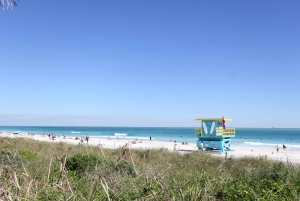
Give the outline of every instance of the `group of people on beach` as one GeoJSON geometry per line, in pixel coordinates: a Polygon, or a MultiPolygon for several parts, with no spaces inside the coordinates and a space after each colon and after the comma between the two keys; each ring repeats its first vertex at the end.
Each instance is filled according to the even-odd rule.
{"type": "Polygon", "coordinates": [[[58,137],[60,137],[56,135],[52,133],[53,134],[48,134],[49,139],[55,140],[57,136],[58,137]]]}
{"type": "Polygon", "coordinates": [[[75,137],[75,140],[80,140],[80,143],[78,144],[83,144],[84,141],[86,141],[88,145],[89,140],[89,136],[86,134],[85,136],[81,136],[79,139],[79,137],[75,137]]]}
{"type": "MultiPolygon", "coordinates": [[[[277,153],[279,153],[279,145],[276,146],[277,153]]],[[[283,144],[283,150],[285,150],[287,148],[285,144],[283,144]]],[[[272,153],[273,153],[273,152],[272,151],[272,153]]]]}
{"type": "MultiPolygon", "coordinates": [[[[30,136],[35,136],[35,133],[32,133],[28,132],[27,135],[30,136]]],[[[14,134],[15,134],[15,133],[14,132],[14,134]]]]}
{"type": "Polygon", "coordinates": [[[144,142],[142,140],[138,141],[138,139],[134,139],[136,140],[132,141],[132,144],[140,143],[144,142]]]}
{"type": "MultiPolygon", "coordinates": [[[[175,139],[174,144],[174,148],[172,149],[177,150],[181,149],[180,148],[180,146],[177,146],[177,142],[175,139]]],[[[181,145],[186,145],[190,144],[186,141],[184,142],[182,142],[181,145]]],[[[179,143],[179,145],[180,145],[180,144],[179,143]]]]}

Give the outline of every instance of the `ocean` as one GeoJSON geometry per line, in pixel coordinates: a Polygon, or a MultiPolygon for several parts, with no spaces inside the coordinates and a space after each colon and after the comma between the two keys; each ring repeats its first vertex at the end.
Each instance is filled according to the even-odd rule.
{"type": "MultiPolygon", "coordinates": [[[[152,140],[161,141],[176,141],[179,143],[184,142],[195,143],[197,139],[194,134],[194,128],[190,127],[75,127],[35,126],[0,126],[0,132],[3,134],[19,131],[23,134],[31,133],[40,134],[49,134],[73,136],[73,137],[78,136],[79,137],[86,134],[92,137],[101,139],[110,137],[111,138],[122,138],[130,140],[138,139],[145,141],[149,141],[151,136],[152,140]]],[[[276,148],[277,145],[281,146],[285,144],[289,150],[300,150],[300,128],[236,128],[236,137],[232,138],[232,146],[258,147],[261,148],[276,148]]]]}

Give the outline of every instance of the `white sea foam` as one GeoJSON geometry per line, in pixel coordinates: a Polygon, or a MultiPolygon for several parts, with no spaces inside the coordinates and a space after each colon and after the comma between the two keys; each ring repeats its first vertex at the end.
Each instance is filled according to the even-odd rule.
{"type": "Polygon", "coordinates": [[[277,146],[277,144],[262,143],[260,142],[250,142],[246,141],[243,143],[256,146],[277,146]]]}
{"type": "Polygon", "coordinates": [[[114,137],[107,135],[89,135],[90,138],[94,138],[105,139],[111,138],[112,139],[116,139],[116,137],[114,137]]]}
{"type": "Polygon", "coordinates": [[[114,133],[114,136],[126,136],[128,134],[126,133],[114,133]]]}
{"type": "MultiPolygon", "coordinates": [[[[141,140],[141,139],[145,140],[149,140],[149,137],[145,137],[135,136],[127,137],[126,135],[126,139],[136,139],[141,140]]],[[[156,139],[152,137],[152,140],[156,139]]]]}
{"type": "Polygon", "coordinates": [[[74,134],[76,133],[80,133],[82,132],[72,131],[70,132],[74,134]]]}
{"type": "Polygon", "coordinates": [[[289,144],[285,144],[287,148],[288,147],[300,149],[300,145],[295,145],[289,144]]]}
{"type": "MultiPolygon", "coordinates": [[[[118,139],[116,138],[122,139],[124,138],[128,140],[136,140],[134,139],[143,140],[149,140],[149,137],[133,136],[121,136],[115,135],[117,136],[101,135],[91,135],[90,137],[95,138],[109,139],[108,138],[114,139],[118,139]]],[[[154,140],[156,139],[152,137],[152,140],[154,140]]]]}
{"type": "MultiPolygon", "coordinates": [[[[281,146],[282,144],[265,143],[257,142],[253,142],[245,141],[244,144],[255,146],[266,147],[264,146],[272,147],[276,147],[277,145],[281,146]]],[[[300,145],[294,144],[285,144],[287,148],[289,148],[300,149],[300,145]]]]}

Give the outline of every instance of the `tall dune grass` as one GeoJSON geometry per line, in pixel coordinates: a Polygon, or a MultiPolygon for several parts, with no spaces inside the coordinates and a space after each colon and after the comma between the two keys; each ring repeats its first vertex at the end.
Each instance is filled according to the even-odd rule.
{"type": "Polygon", "coordinates": [[[183,154],[176,152],[170,152],[163,149],[157,150],[130,150],[125,146],[120,149],[111,150],[87,145],[78,146],[61,143],[50,143],[18,138],[14,139],[6,138],[0,138],[0,200],[300,200],[300,170],[299,165],[289,163],[270,160],[264,157],[256,158],[232,158],[218,157],[201,152],[195,152],[183,154]]]}

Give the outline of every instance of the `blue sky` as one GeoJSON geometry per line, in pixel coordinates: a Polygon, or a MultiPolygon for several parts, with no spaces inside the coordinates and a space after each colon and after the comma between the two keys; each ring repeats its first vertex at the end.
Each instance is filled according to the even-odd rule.
{"type": "Polygon", "coordinates": [[[131,126],[198,126],[194,118],[209,117],[222,117],[234,119],[226,126],[245,127],[300,127],[300,36],[300,1],[279,1],[275,0],[257,1],[224,0],[208,1],[170,1],[140,1],[136,0],[118,1],[98,1],[93,3],[68,1],[29,1],[25,0],[12,10],[0,11],[1,21],[0,33],[1,37],[0,60],[0,125],[131,126]]]}

